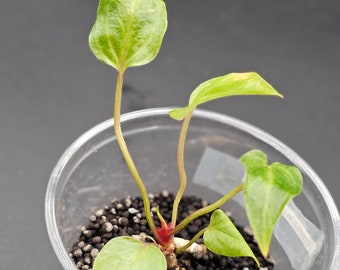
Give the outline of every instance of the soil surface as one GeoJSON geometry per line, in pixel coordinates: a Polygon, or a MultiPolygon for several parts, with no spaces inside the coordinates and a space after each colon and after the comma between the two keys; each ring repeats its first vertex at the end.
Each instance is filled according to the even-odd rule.
{"type": "MultiPolygon", "coordinates": [[[[143,210],[143,203],[141,197],[129,197],[124,199],[119,200],[113,199],[111,206],[106,206],[99,210],[89,217],[89,224],[81,229],[79,240],[75,243],[70,252],[70,255],[79,270],[88,270],[92,269],[93,261],[104,244],[114,237],[126,235],[137,235],[141,233],[145,233],[151,235],[143,210]]],[[[181,269],[190,270],[252,270],[259,269],[251,258],[243,257],[234,258],[217,255],[209,252],[200,259],[193,258],[191,254],[183,252],[177,255],[178,263],[181,269]]],[[[157,195],[150,195],[150,200],[153,214],[156,217],[156,206],[159,205],[161,213],[165,220],[171,220],[171,209],[174,198],[173,194],[164,191],[157,195]]],[[[260,270],[269,270],[274,269],[274,265],[271,259],[264,259],[261,254],[257,245],[249,228],[236,225],[240,232],[248,243],[261,264],[260,270]]],[[[184,196],[180,203],[178,219],[180,221],[197,209],[207,205],[208,203],[194,196],[184,196]]],[[[176,236],[187,239],[191,239],[199,230],[209,225],[210,215],[204,215],[191,223],[176,236]]],[[[160,226],[158,219],[155,218],[155,225],[160,226]]],[[[173,270],[176,268],[170,268],[167,270],[173,270]]]]}

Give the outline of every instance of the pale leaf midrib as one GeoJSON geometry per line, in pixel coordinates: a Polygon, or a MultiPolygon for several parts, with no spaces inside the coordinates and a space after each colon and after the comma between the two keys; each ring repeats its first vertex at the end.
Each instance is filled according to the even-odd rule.
{"type": "MultiPolygon", "coordinates": [[[[131,31],[135,21],[135,17],[134,16],[130,16],[129,19],[129,21],[127,29],[128,30],[125,35],[123,39],[124,41],[124,46],[122,51],[122,55],[120,61],[120,68],[123,69],[119,71],[122,71],[127,68],[126,64],[127,50],[128,52],[126,44],[128,44],[131,36],[132,31],[131,31]]],[[[134,0],[132,4],[131,8],[133,15],[136,11],[136,4],[137,0],[134,0]]]]}

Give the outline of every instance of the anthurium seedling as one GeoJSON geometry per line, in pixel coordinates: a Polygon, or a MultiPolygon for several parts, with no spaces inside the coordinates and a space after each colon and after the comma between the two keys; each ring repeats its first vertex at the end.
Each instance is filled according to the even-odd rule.
{"type": "Polygon", "coordinates": [[[156,227],[152,216],[147,190],[130,154],[122,133],[120,120],[121,104],[124,75],[128,67],[145,65],[152,61],[158,53],[167,27],[167,17],[166,8],[163,0],[100,0],[95,23],[89,36],[90,48],[98,59],[116,69],[117,73],[116,91],[114,105],[114,131],[123,156],[140,191],[144,206],[145,215],[152,234],[148,236],[126,236],[114,238],[105,245],[96,258],[93,266],[93,270],[125,270],[150,269],[163,270],[177,265],[176,254],[180,252],[206,252],[206,250],[225,256],[245,256],[253,258],[259,267],[259,262],[253,252],[229,218],[220,208],[238,193],[244,191],[245,204],[249,222],[264,256],[268,256],[273,229],[283,210],[289,200],[300,193],[302,188],[302,177],[300,171],[295,167],[278,163],[269,164],[266,155],[259,150],[253,150],[243,155],[240,159],[246,169],[246,177],[242,183],[213,203],[194,212],[177,224],[178,207],[185,190],[187,182],[184,161],[185,140],[191,117],[196,107],[206,102],[225,97],[239,95],[264,95],[281,97],[283,96],[258,74],[254,72],[236,73],[231,73],[211,79],[202,83],[192,92],[187,106],[173,110],[168,114],[175,120],[182,121],[182,127],[179,136],[177,155],[177,161],[179,177],[179,187],[174,202],[170,222],[164,219],[157,207],[157,217],[160,221],[162,227],[156,227]],[[211,220],[209,225],[201,230],[191,239],[179,239],[174,236],[193,220],[207,213],[211,213],[211,220]],[[194,243],[203,236],[204,246],[194,243]]]}

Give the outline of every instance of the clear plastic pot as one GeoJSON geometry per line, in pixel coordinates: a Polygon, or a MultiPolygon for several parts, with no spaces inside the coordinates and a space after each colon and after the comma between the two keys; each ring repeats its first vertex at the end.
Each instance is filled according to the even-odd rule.
{"type": "MultiPolygon", "coordinates": [[[[212,202],[242,179],[243,169],[237,159],[250,149],[261,149],[268,155],[270,163],[275,161],[295,165],[302,171],[304,179],[303,193],[289,204],[277,226],[271,246],[271,255],[276,262],[275,270],[297,269],[338,270],[340,259],[340,227],[339,214],[334,202],[324,184],[306,162],[285,145],[262,130],[234,118],[212,112],[197,110],[193,116],[188,134],[185,155],[185,162],[189,181],[186,194],[194,194],[212,202]]],[[[104,205],[108,205],[113,198],[123,198],[128,195],[137,196],[139,192],[124,162],[113,132],[113,120],[108,120],[91,129],[74,142],[64,153],[52,172],[46,193],[45,212],[48,233],[55,252],[65,270],[77,270],[68,254],[70,249],[79,236],[81,226],[87,225],[89,216],[104,205]]],[[[176,165],[176,147],[181,123],[171,119],[168,115],[170,108],[157,108],[129,113],[122,116],[122,127],[127,144],[149,192],[157,193],[165,189],[176,193],[178,186],[178,177],[176,165]]],[[[226,210],[231,211],[237,222],[243,225],[247,225],[241,194],[224,206],[226,210]]]]}

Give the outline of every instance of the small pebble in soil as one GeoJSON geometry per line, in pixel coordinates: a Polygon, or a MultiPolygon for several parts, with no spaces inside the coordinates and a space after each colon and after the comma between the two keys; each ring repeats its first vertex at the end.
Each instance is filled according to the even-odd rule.
{"type": "MultiPolygon", "coordinates": [[[[129,235],[138,235],[142,232],[151,235],[144,213],[142,198],[138,197],[129,197],[120,200],[114,199],[111,206],[107,206],[100,209],[90,216],[88,225],[81,228],[79,239],[73,246],[70,252],[70,256],[79,270],[92,270],[93,263],[101,248],[111,239],[118,236],[129,235]]],[[[202,258],[196,259],[190,254],[184,252],[177,255],[178,263],[181,270],[270,270],[274,269],[274,264],[272,258],[264,259],[261,254],[249,227],[241,227],[236,224],[236,226],[250,246],[261,265],[259,269],[251,258],[238,257],[236,258],[226,257],[214,254],[208,251],[202,258]]],[[[174,195],[167,191],[163,191],[159,194],[149,194],[152,211],[155,213],[157,205],[159,205],[161,213],[165,220],[171,220],[171,211],[174,195]]],[[[179,221],[187,216],[194,211],[207,205],[207,202],[195,196],[184,196],[181,201],[178,211],[179,221]]],[[[205,227],[209,224],[210,214],[201,217],[192,222],[176,236],[187,239],[191,239],[200,229],[205,227]]],[[[155,219],[155,225],[160,226],[158,219],[155,219]]],[[[202,238],[196,242],[203,243],[202,238]]],[[[167,270],[175,270],[174,267],[167,270]]]]}

